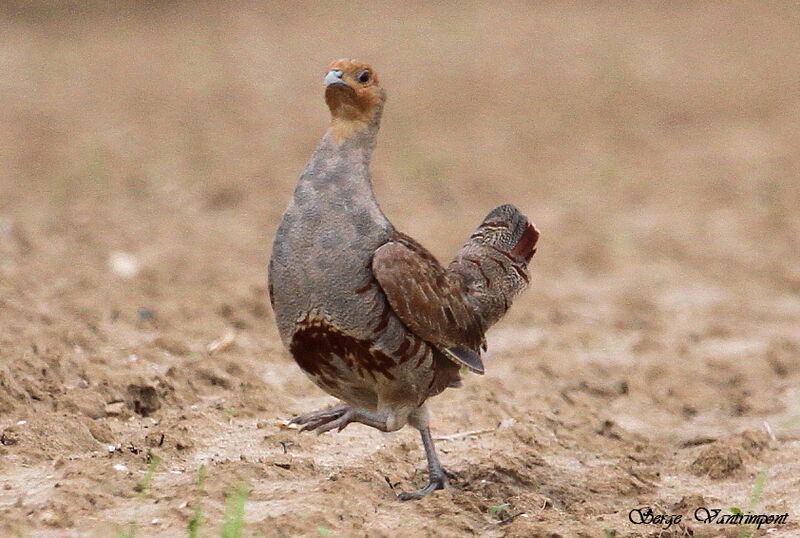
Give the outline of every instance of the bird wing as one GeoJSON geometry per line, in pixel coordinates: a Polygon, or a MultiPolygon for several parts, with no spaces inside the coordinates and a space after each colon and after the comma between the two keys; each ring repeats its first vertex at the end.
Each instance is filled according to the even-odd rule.
{"type": "Polygon", "coordinates": [[[475,307],[469,303],[466,283],[462,275],[445,269],[427,249],[406,235],[396,232],[391,240],[376,250],[372,263],[373,272],[394,312],[411,331],[440,350],[452,360],[478,373],[483,373],[483,367],[478,350],[484,342],[484,331],[475,307]]]}

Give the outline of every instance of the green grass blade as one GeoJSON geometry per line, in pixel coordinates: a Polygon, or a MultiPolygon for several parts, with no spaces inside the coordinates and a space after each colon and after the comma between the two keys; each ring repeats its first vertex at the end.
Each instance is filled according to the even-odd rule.
{"type": "Polygon", "coordinates": [[[245,484],[241,484],[227,499],[223,525],[221,534],[221,538],[240,538],[243,526],[245,511],[245,506],[249,493],[249,489],[245,484]]]}
{"type": "Polygon", "coordinates": [[[199,530],[201,526],[202,522],[202,508],[199,502],[194,505],[192,518],[190,519],[188,529],[188,538],[199,538],[199,530]]]}

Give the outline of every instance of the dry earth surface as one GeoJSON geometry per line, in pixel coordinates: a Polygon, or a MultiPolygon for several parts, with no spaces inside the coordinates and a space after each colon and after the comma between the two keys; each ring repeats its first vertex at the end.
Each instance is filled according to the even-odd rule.
{"type": "Polygon", "coordinates": [[[304,4],[11,0],[0,7],[0,530],[2,536],[185,536],[195,509],[202,513],[200,536],[218,536],[227,497],[241,485],[248,490],[243,536],[738,536],[749,535],[800,536],[800,8],[794,3],[656,3],[611,7],[594,3],[304,4]],[[278,219],[327,119],[320,82],[329,60],[352,56],[374,64],[390,94],[374,168],[377,194],[392,222],[447,260],[491,207],[510,200],[531,216],[542,232],[531,288],[489,336],[488,373],[433,400],[433,427],[444,462],[459,475],[451,489],[410,504],[396,501],[392,489],[417,487],[424,482],[424,457],[414,430],[385,435],[356,425],[339,434],[301,435],[284,425],[289,417],[333,402],[307,380],[280,345],[266,297],[266,264],[278,219]],[[701,506],[790,515],[786,525],[757,528],[705,526],[690,519],[695,507],[701,506]],[[629,523],[628,510],[646,506],[685,518],[670,529],[629,523]]]}

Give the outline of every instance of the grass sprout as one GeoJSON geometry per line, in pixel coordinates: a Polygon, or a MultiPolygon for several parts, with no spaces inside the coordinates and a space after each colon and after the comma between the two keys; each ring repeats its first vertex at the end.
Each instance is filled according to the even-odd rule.
{"type": "Polygon", "coordinates": [[[151,455],[145,474],[141,481],[136,489],[139,491],[140,498],[146,496],[149,490],[156,470],[161,461],[159,457],[155,455],[151,455]]]}
{"type": "Polygon", "coordinates": [[[507,509],[510,505],[509,503],[503,503],[498,505],[489,507],[488,509],[489,513],[496,516],[500,514],[503,510],[507,509]]]}
{"type": "Polygon", "coordinates": [[[240,484],[233,493],[229,495],[226,502],[226,506],[221,534],[221,538],[240,538],[244,522],[245,506],[249,493],[249,487],[245,484],[240,484]]]}
{"type": "MultiPolygon", "coordinates": [[[[202,524],[202,505],[198,497],[193,504],[193,513],[188,525],[188,538],[199,538],[199,531],[202,524]]],[[[204,465],[201,465],[197,471],[196,484],[197,488],[201,493],[206,476],[206,469],[204,465]]]]}

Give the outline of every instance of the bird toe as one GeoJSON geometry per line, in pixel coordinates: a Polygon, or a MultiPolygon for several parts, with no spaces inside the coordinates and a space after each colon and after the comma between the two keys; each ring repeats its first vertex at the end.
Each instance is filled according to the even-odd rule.
{"type": "Polygon", "coordinates": [[[447,488],[449,485],[445,476],[439,477],[432,477],[429,483],[424,487],[418,490],[400,492],[397,496],[398,499],[402,501],[414,500],[418,500],[435,491],[447,488]]]}
{"type": "Polygon", "coordinates": [[[315,429],[320,426],[329,422],[337,419],[347,412],[349,408],[346,404],[316,411],[295,417],[289,421],[289,424],[302,425],[301,432],[315,429]]]}
{"type": "Polygon", "coordinates": [[[338,418],[318,427],[316,431],[318,435],[335,429],[341,432],[352,420],[352,412],[348,411],[338,418]]]}

